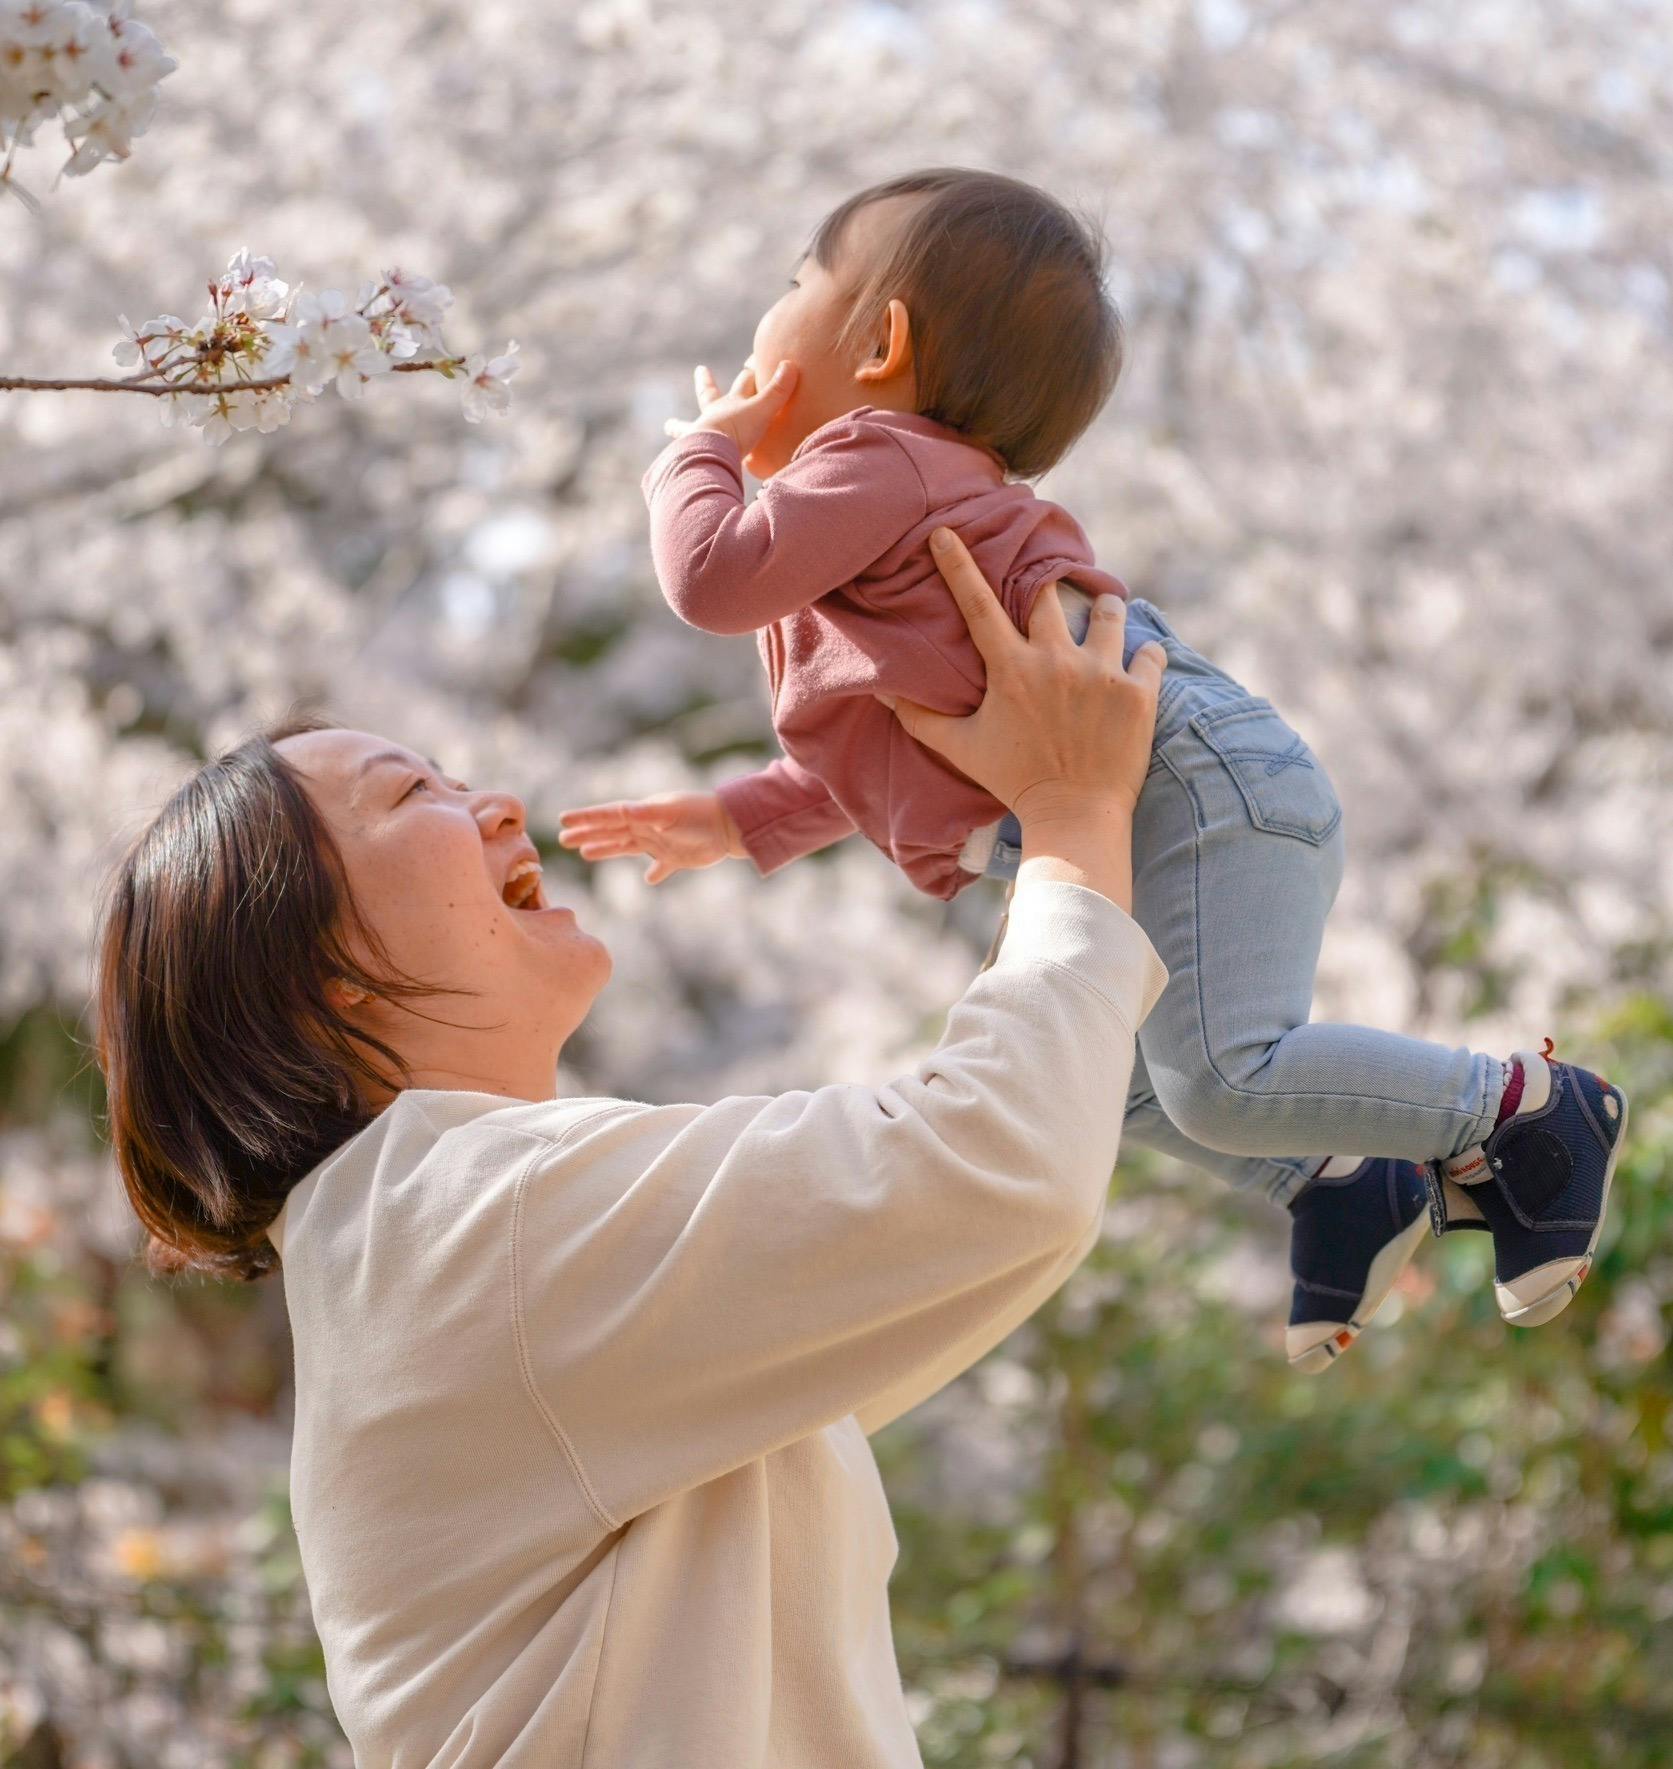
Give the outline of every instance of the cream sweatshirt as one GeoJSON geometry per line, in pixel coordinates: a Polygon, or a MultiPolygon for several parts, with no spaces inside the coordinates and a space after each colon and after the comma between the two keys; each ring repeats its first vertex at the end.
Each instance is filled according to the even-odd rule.
{"type": "Polygon", "coordinates": [[[1022,882],[999,956],[955,1004],[936,1050],[895,1083],[661,1106],[592,1097],[525,1102],[471,1092],[410,1089],[298,1185],[273,1226],[296,1349],[292,1510],[333,1703],[362,1769],[903,1769],[920,1764],[894,1656],[885,1591],[897,1545],[867,1436],[973,1364],[1062,1283],[1097,1238],[1139,1027],[1166,976],[1138,925],[1101,894],[1071,884],[1022,882]]]}

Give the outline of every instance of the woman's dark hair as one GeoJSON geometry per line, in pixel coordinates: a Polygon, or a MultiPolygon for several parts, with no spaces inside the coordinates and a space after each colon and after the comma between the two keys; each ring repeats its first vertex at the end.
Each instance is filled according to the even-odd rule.
{"type": "Polygon", "coordinates": [[[956,168],[917,171],[861,190],[834,209],[815,231],[808,253],[825,269],[834,270],[849,222],[859,210],[892,197],[917,198],[875,262],[858,268],[853,309],[838,344],[858,357],[870,353],[891,298],[902,299],[911,318],[919,411],[995,450],[1018,478],[1035,477],[1060,460],[1108,399],[1122,370],[1124,343],[1121,317],[1104,284],[1104,246],[1099,231],[1042,190],[1003,175],[956,168]]]}
{"type": "Polygon", "coordinates": [[[335,839],[295,772],[273,746],[288,735],[337,727],[328,719],[301,715],[270,725],[199,768],[172,796],[118,862],[101,902],[94,990],[96,1052],[108,1096],[107,1132],[127,1195],[148,1235],[147,1264],[158,1274],[196,1271],[248,1280],[275,1268],[279,1257],[265,1233],[298,1180],[375,1116],[355,1083],[392,1084],[361,1047],[387,1058],[404,1086],[411,1076],[398,1052],[333,1009],[324,988],[333,977],[396,1001],[446,993],[393,970],[384,946],[356,908],[335,839]],[[348,942],[357,934],[382,975],[357,965],[348,942]]]}

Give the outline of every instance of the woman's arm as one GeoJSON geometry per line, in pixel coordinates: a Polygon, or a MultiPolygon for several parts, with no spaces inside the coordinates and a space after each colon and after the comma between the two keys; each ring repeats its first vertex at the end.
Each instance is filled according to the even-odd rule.
{"type": "Polygon", "coordinates": [[[968,720],[901,708],[904,720],[1020,813],[1026,851],[1001,952],[954,1007],[935,1053],[888,1088],[839,1087],[697,1107],[622,1107],[527,1169],[514,1210],[513,1307],[531,1389],[604,1515],[621,1522],[671,1494],[718,1477],[853,1412],[871,1429],[953,1377],[1031,1312],[1067,1275],[1093,1239],[1118,1143],[1137,1029],[1167,979],[1146,937],[1117,901],[1130,895],[1129,815],[1146,771],[1161,662],[1145,652],[1124,672],[1119,616],[1105,616],[1078,655],[1054,597],[1043,598],[1027,639],[1018,634],[957,545],[937,555],[988,663],[988,697],[968,720]]]}
{"type": "Polygon", "coordinates": [[[1166,978],[1142,931],[1107,898],[1081,886],[1037,877],[1018,883],[1003,951],[953,1008],[936,1051],[888,1087],[839,1086],[707,1106],[623,1107],[530,1165],[515,1208],[513,1298],[533,1389],[605,1516],[619,1522],[855,1412],[870,1430],[944,1384],[1013,1328],[1062,1282],[1092,1242],[1114,1160],[1138,1026],[1166,978]]]}

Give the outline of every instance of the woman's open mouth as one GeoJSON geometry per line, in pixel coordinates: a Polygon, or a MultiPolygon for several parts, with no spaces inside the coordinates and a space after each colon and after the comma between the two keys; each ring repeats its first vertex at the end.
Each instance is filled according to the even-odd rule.
{"type": "Polygon", "coordinates": [[[542,911],[549,907],[544,895],[542,871],[539,861],[531,857],[518,862],[509,872],[502,888],[502,898],[510,908],[522,911],[542,911]]]}

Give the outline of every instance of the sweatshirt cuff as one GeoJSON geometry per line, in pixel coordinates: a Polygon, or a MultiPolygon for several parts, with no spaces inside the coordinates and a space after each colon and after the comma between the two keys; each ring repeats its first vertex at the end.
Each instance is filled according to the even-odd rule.
{"type": "Polygon", "coordinates": [[[1011,969],[1048,962],[1069,970],[1108,1001],[1130,1030],[1136,1032],[1157,1001],[1168,979],[1168,972],[1141,927],[1113,901],[1088,887],[1061,881],[1018,881],[1010,902],[1004,938],[992,969],[1011,969]]]}

